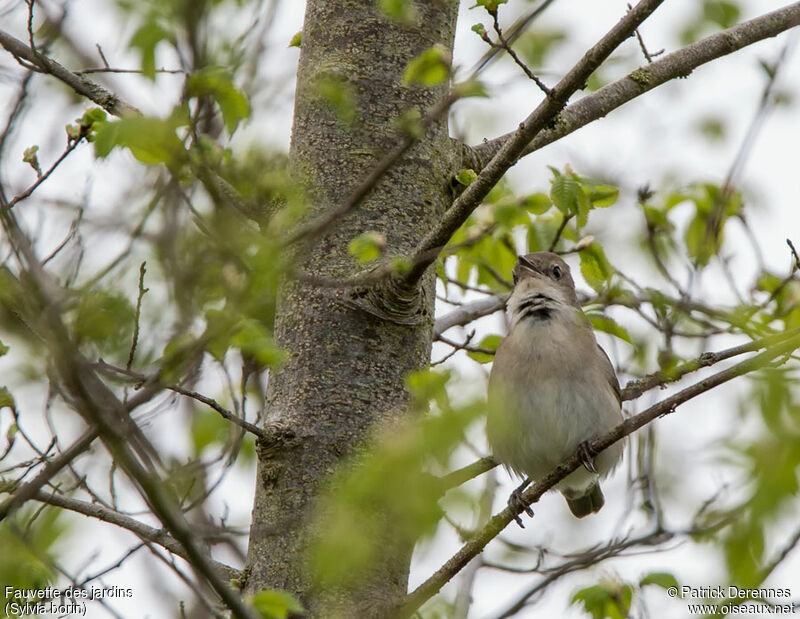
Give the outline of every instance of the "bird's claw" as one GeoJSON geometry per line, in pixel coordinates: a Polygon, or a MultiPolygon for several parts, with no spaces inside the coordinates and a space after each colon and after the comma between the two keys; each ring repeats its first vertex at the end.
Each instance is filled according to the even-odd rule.
{"type": "Polygon", "coordinates": [[[524,512],[526,514],[530,517],[534,517],[534,512],[530,506],[522,499],[522,492],[531,481],[527,479],[523,483],[513,491],[511,493],[508,500],[508,505],[512,512],[515,521],[521,528],[525,528],[520,514],[524,512]]]}
{"type": "Polygon", "coordinates": [[[589,440],[580,443],[578,447],[578,454],[582,464],[587,471],[591,473],[597,474],[597,470],[594,463],[594,454],[589,445],[589,440]]]}

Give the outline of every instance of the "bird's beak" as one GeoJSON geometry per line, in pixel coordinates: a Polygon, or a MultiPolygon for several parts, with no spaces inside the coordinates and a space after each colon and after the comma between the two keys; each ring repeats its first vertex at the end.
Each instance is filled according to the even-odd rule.
{"type": "Polygon", "coordinates": [[[540,275],[539,271],[536,268],[525,256],[520,256],[518,259],[518,265],[530,273],[536,275],[540,275]]]}

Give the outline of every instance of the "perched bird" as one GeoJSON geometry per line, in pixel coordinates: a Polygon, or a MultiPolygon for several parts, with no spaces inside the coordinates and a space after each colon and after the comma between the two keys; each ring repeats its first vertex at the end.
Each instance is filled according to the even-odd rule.
{"type": "MultiPolygon", "coordinates": [[[[610,430],[622,421],[619,383],[609,357],[597,343],[591,326],[580,308],[569,266],[557,255],[546,251],[520,256],[513,270],[514,289],[507,302],[509,332],[497,349],[489,381],[487,434],[495,459],[516,473],[534,480],[540,479],[570,455],[581,453],[585,466],[577,469],[555,486],[564,496],[573,515],[580,518],[600,510],[605,501],[598,481],[617,465],[622,452],[622,443],[616,443],[593,458],[587,448],[588,441],[610,430]]],[[[509,502],[520,499],[516,490],[509,502]]]]}

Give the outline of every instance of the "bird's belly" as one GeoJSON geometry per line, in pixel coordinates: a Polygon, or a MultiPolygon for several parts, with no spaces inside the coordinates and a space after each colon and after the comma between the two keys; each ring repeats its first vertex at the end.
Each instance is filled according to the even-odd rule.
{"type": "MultiPolygon", "coordinates": [[[[487,427],[487,434],[496,458],[511,469],[534,479],[541,478],[567,457],[576,453],[581,442],[594,438],[610,430],[623,419],[615,396],[607,385],[586,381],[564,380],[555,376],[538,380],[520,393],[507,392],[505,397],[493,397],[487,427]]],[[[621,446],[618,442],[595,458],[595,465],[601,475],[608,473],[614,467],[621,453],[621,446]]],[[[576,480],[582,486],[585,480],[576,480]]]]}

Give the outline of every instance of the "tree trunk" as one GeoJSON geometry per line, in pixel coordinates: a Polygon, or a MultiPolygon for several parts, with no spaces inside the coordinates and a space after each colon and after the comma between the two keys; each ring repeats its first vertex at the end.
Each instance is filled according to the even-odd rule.
{"type": "MultiPolygon", "coordinates": [[[[277,342],[290,353],[288,361],[270,377],[265,426],[272,439],[260,445],[258,475],[250,538],[246,587],[251,593],[266,588],[285,589],[298,595],[314,616],[331,616],[331,593],[314,594],[302,560],[304,547],[315,532],[309,528],[320,483],[362,444],[375,424],[404,416],[408,398],[404,385],[405,374],[428,365],[432,334],[434,287],[432,272],[422,279],[416,325],[400,325],[336,301],[334,291],[295,281],[286,283],[281,290],[275,329],[277,342]]],[[[404,85],[402,77],[409,60],[437,42],[451,51],[458,6],[456,0],[432,0],[416,3],[414,24],[393,22],[378,9],[379,2],[308,0],[302,39],[290,160],[293,173],[306,189],[312,217],[336,207],[396,141],[398,119],[414,107],[424,113],[446,93],[446,83],[431,89],[404,85]],[[345,82],[353,98],[355,117],[349,124],[324,93],[339,82],[345,82]]],[[[297,262],[305,272],[339,278],[354,273],[357,265],[348,253],[349,240],[370,229],[386,234],[389,254],[406,255],[441,216],[450,201],[449,180],[455,165],[444,114],[384,177],[354,211],[325,231],[297,262]]],[[[336,601],[356,617],[384,616],[386,607],[406,592],[410,547],[403,551],[405,561],[375,566],[368,585],[354,599],[336,601]]]]}

